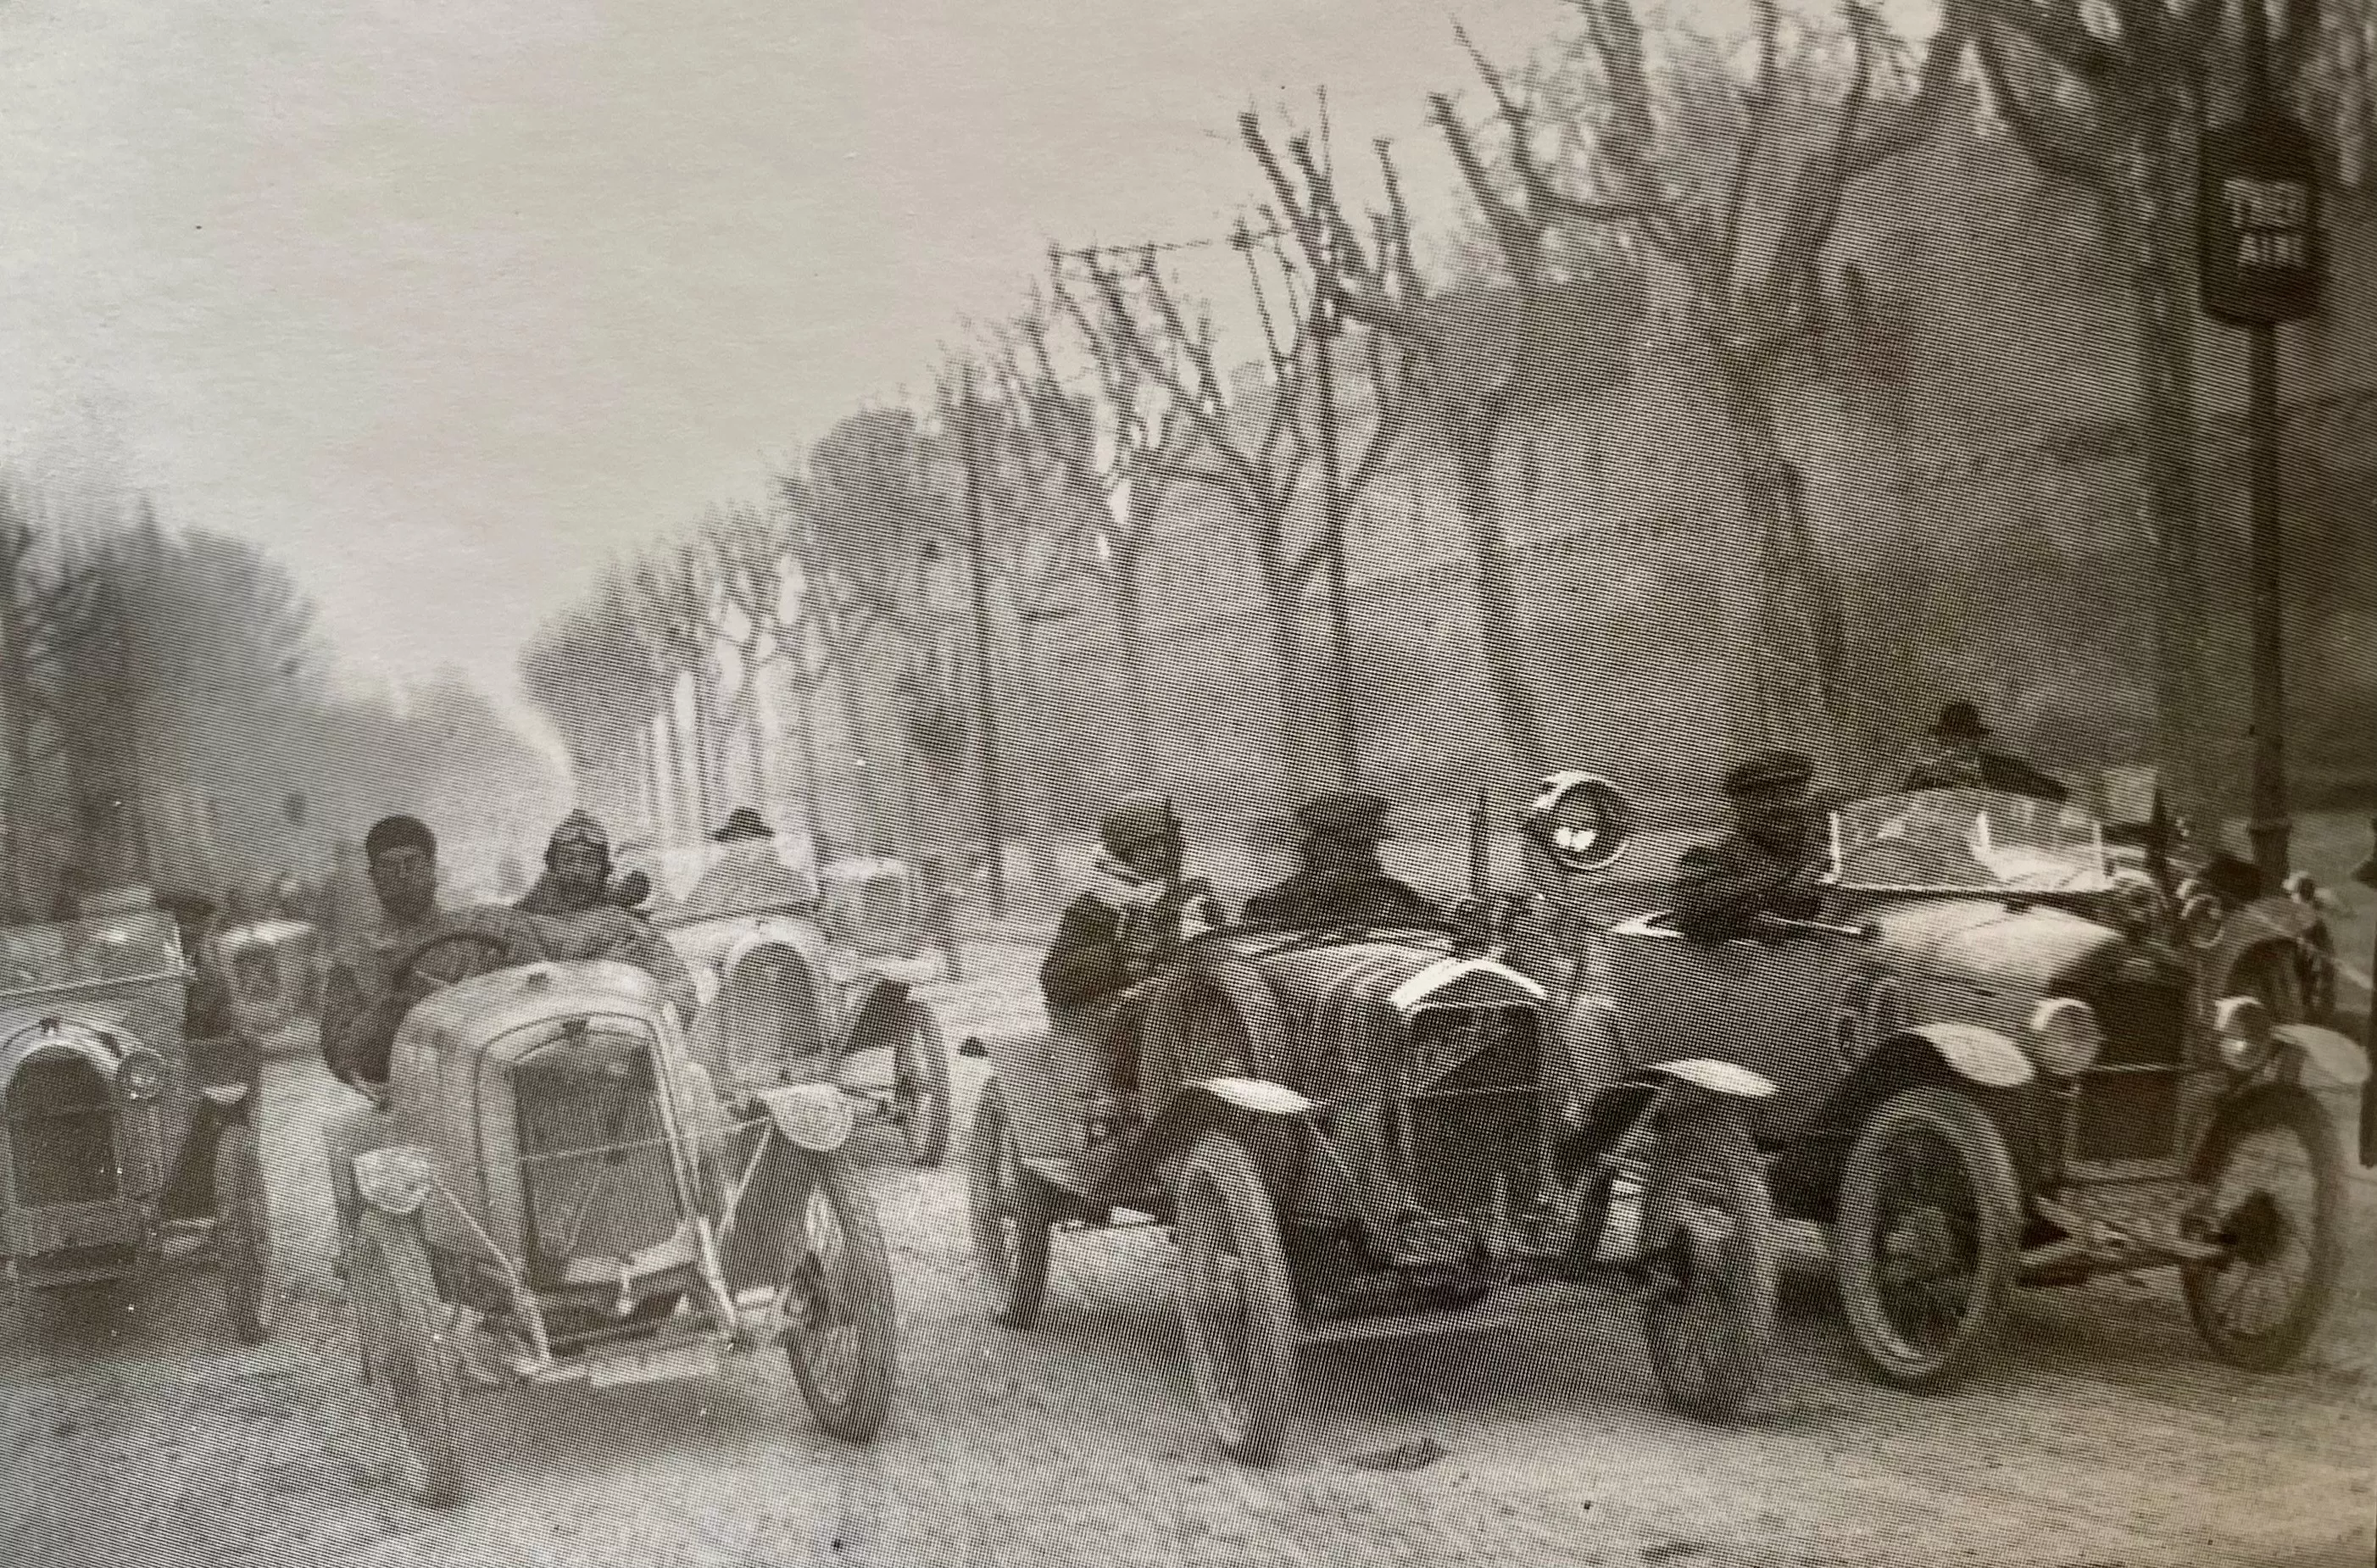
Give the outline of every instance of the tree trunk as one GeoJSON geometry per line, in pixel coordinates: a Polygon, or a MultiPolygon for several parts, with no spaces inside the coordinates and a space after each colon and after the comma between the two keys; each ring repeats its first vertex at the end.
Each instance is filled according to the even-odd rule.
{"type": "Polygon", "coordinates": [[[1135,545],[1125,545],[1115,552],[1114,610],[1124,675],[1131,766],[1136,778],[1144,780],[1158,778],[1147,676],[1143,595],[1141,555],[1135,545]]]}
{"type": "Polygon", "coordinates": [[[1451,429],[1463,517],[1469,536],[1482,649],[1488,683],[1511,758],[1524,782],[1542,777],[1548,768],[1548,750],[1527,676],[1528,655],[1523,630],[1523,609],[1501,518],[1493,469],[1496,435],[1491,420],[1480,414],[1451,429]]]}
{"type": "Polygon", "coordinates": [[[2171,797],[2182,811],[2199,812],[2215,803],[2206,799],[2200,659],[2204,627],[2205,588],[2200,554],[2200,500],[2193,433],[2195,289],[2192,234],[2180,193],[2192,189],[2186,153],[2179,144],[2175,113],[2149,114],[2136,136],[2104,208],[2109,250],[2131,268],[2133,288],[2141,471],[2144,511],[2156,575],[2155,660],[2156,747],[2171,797]]]}
{"type": "Polygon", "coordinates": [[[7,910],[19,921],[35,913],[30,894],[31,884],[23,859],[26,844],[22,820],[25,793],[30,775],[30,712],[17,581],[0,582],[0,737],[5,737],[5,754],[0,754],[0,768],[5,768],[5,778],[0,778],[0,856],[5,856],[5,881],[0,881],[0,897],[5,897],[7,910]]]}
{"type": "Polygon", "coordinates": [[[1310,759],[1306,717],[1311,712],[1298,628],[1302,600],[1285,562],[1285,520],[1284,512],[1257,523],[1256,556],[1276,683],[1280,743],[1279,758],[1284,787],[1291,795],[1302,799],[1323,787],[1310,759]]]}
{"type": "Polygon", "coordinates": [[[1842,755],[1841,691],[1845,637],[1838,585],[1816,543],[1797,470],[1783,455],[1774,404],[1758,368],[1730,363],[1721,350],[1713,356],[1759,570],[1761,646],[1755,651],[1758,731],[1763,743],[1792,746],[1837,769],[1851,760],[1842,755]]]}

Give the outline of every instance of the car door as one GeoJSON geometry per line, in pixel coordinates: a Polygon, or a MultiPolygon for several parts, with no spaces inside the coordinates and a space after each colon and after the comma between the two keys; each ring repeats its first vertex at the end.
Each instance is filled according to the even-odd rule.
{"type": "Polygon", "coordinates": [[[1822,931],[1795,931],[1772,936],[1706,942],[1686,938],[1661,909],[1604,927],[1597,943],[1596,979],[1616,1003],[1613,1023],[1630,1067],[1692,1057],[1716,1058],[1746,1066],[1774,1082],[1778,1094],[1760,1108],[1761,1136],[1787,1138],[1803,1128],[1844,1076],[1845,1063],[1838,1019],[1859,973],[1856,939],[1822,931]]]}

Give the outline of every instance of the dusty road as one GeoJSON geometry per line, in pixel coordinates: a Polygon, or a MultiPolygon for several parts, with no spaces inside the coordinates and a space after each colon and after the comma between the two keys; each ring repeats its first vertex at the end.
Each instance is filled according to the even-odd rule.
{"type": "MultiPolygon", "coordinates": [[[[304,1056],[273,1063],[274,1197],[287,1299],[270,1344],[246,1350],[229,1338],[211,1275],[172,1279],[137,1312],[19,1310],[0,1339],[0,1564],[1528,1564],[1846,1565],[2020,1562],[2051,1568],[2247,1563],[2369,1565],[2377,1548],[2377,1184],[2356,1181],[2347,1298],[2323,1345],[2300,1370],[2260,1378],[2209,1361],[2192,1336],[2171,1282],[2157,1277],[2024,1299],[2006,1354],[1961,1394],[1924,1399],[1877,1387],[1857,1371],[1818,1285],[1796,1291],[1767,1392],[1739,1427],[1710,1429],[1659,1404],[1631,1305],[1615,1296],[1505,1337],[1436,1340],[1309,1358],[1307,1426],[1277,1470],[1247,1473],[1218,1459],[1193,1412],[1167,1296],[1164,1242],[1153,1233],[1059,1241],[1049,1309],[1029,1336],[989,1324],[972,1285],[960,1171],[875,1167],[901,1294],[901,1390],[892,1423],[874,1447],[855,1450],[816,1434],[778,1358],[742,1360],[723,1382],[613,1391],[505,1392],[474,1400],[470,1432],[484,1491],[457,1515],[423,1512],[398,1490],[376,1407],[355,1384],[342,1303],[328,1266],[328,1215],[312,1127],[336,1092],[304,1056]],[[1444,1452],[1419,1469],[1373,1468],[1377,1456],[1425,1439],[1444,1452]]],[[[934,989],[950,1037],[1023,1028],[1029,1016],[1022,949],[980,945],[972,985],[934,989]]],[[[961,1128],[980,1078],[976,1063],[959,1063],[961,1128]]]]}

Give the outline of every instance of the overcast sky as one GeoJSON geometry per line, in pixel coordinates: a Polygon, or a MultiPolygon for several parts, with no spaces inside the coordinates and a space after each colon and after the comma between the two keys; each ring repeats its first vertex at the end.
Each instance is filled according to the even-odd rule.
{"type": "MultiPolygon", "coordinates": [[[[0,0],[0,455],[30,478],[149,489],[169,519],[261,540],[315,594],[352,670],[404,678],[449,661],[504,689],[521,639],[607,553],[760,489],[770,464],[858,403],[918,379],[962,315],[997,315],[1015,304],[1048,239],[1108,242],[1219,232],[1257,178],[1232,133],[1236,113],[1330,90],[1340,155],[1382,134],[1401,139],[1417,187],[1447,189],[1452,176],[1423,124],[1427,92],[1470,82],[1444,0],[0,0]]],[[[1458,0],[1457,9],[1490,53],[1512,59],[1566,23],[1557,0],[1458,0]]]]}

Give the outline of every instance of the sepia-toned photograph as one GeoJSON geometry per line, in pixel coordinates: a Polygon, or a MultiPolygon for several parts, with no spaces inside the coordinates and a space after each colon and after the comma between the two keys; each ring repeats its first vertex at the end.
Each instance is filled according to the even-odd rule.
{"type": "Polygon", "coordinates": [[[0,0],[0,1568],[2377,1568],[2377,0],[0,0]]]}

